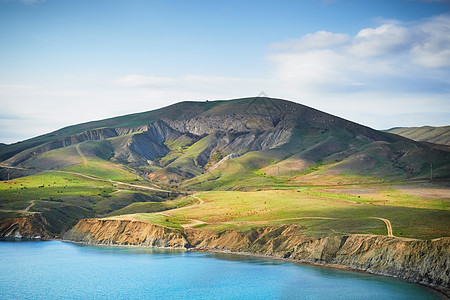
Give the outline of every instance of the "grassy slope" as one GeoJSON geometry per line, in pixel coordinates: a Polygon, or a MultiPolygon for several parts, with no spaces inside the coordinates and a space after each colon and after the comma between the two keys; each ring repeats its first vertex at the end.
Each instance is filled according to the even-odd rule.
{"type": "Polygon", "coordinates": [[[180,199],[161,202],[135,202],[123,208],[114,211],[107,216],[114,216],[130,214],[141,213],[150,213],[157,212],[183,207],[190,204],[194,201],[192,198],[178,198],[180,199]]]}
{"type": "Polygon", "coordinates": [[[436,127],[426,126],[421,127],[406,127],[394,128],[386,131],[388,132],[400,135],[416,141],[425,141],[427,142],[441,144],[450,146],[450,126],[436,127]]]}
{"type": "MultiPolygon", "coordinates": [[[[415,200],[421,208],[413,208],[408,197],[396,196],[393,192],[391,197],[395,199],[395,206],[390,203],[385,205],[364,196],[352,196],[316,190],[269,190],[256,192],[204,192],[198,195],[204,202],[203,204],[167,211],[165,215],[170,215],[166,221],[189,224],[194,219],[207,223],[206,228],[218,230],[229,229],[245,230],[254,227],[284,224],[298,224],[302,226],[306,234],[320,236],[363,233],[385,235],[386,227],[382,221],[371,218],[376,217],[386,218],[391,221],[395,236],[427,239],[450,235],[450,213],[447,199],[444,205],[441,200],[422,202],[415,200]]],[[[155,214],[145,214],[150,220],[155,214]]]]}
{"type": "MultiPolygon", "coordinates": [[[[163,168],[156,167],[157,171],[166,172],[170,170],[199,176],[185,182],[182,187],[200,190],[218,190],[199,195],[206,203],[179,210],[168,211],[173,217],[167,217],[157,214],[140,214],[141,218],[165,226],[177,228],[195,218],[208,223],[207,227],[215,229],[232,228],[245,229],[250,227],[290,223],[303,225],[306,233],[317,235],[356,233],[386,234],[383,222],[368,217],[381,217],[391,219],[395,235],[408,237],[429,238],[449,235],[449,217],[448,198],[440,196],[434,198],[387,186],[382,183],[388,173],[391,180],[406,180],[404,170],[413,170],[414,175],[426,176],[429,164],[433,163],[437,174],[448,174],[445,163],[439,155],[419,149],[414,144],[394,139],[394,143],[369,143],[356,139],[348,132],[302,128],[295,130],[290,143],[276,149],[246,153],[240,157],[225,162],[215,169],[204,173],[197,160],[199,154],[211,144],[213,136],[208,136],[195,143],[186,137],[167,143],[172,152],[160,160],[163,168]],[[357,192],[321,186],[319,185],[369,183],[378,188],[368,193],[360,193],[365,187],[357,187],[357,192]],[[403,153],[405,158],[395,162],[390,153],[403,153]],[[253,192],[224,192],[219,190],[249,190],[253,192]],[[311,217],[323,217],[335,219],[311,219],[311,217]],[[254,191],[260,189],[272,189],[267,191],[254,191]]],[[[140,213],[167,209],[190,203],[191,199],[181,199],[176,202],[162,202],[155,194],[120,190],[112,182],[91,180],[66,173],[48,172],[7,182],[0,183],[0,218],[40,211],[51,223],[51,231],[57,232],[65,229],[79,218],[110,214],[140,213]],[[34,205],[26,212],[32,201],[34,205]]],[[[32,160],[33,168],[62,168],[66,171],[81,173],[99,178],[131,182],[136,178],[125,166],[114,164],[109,161],[115,148],[126,141],[127,136],[101,141],[90,141],[40,154],[32,160]]],[[[0,159],[23,147],[46,142],[56,137],[63,137],[93,128],[139,126],[160,118],[180,119],[199,114],[215,115],[256,108],[248,106],[248,99],[225,102],[195,103],[181,103],[159,110],[68,127],[53,133],[18,144],[0,147],[0,159]]],[[[268,111],[275,109],[267,100],[268,111]]]]}
{"type": "Polygon", "coordinates": [[[101,216],[122,208],[135,202],[160,202],[165,200],[160,197],[167,197],[167,193],[151,192],[139,192],[131,190],[119,190],[113,182],[92,180],[69,173],[54,171],[49,171],[36,175],[0,182],[0,219],[36,213],[41,213],[48,221],[47,227],[50,232],[57,234],[72,227],[79,219],[88,217],[101,216]]]}

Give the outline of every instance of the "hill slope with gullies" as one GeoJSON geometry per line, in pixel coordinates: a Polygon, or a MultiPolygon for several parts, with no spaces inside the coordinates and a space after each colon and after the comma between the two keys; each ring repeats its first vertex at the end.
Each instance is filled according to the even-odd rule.
{"type": "MultiPolygon", "coordinates": [[[[449,178],[449,152],[388,133],[378,131],[290,101],[261,97],[225,101],[183,102],[153,111],[124,116],[67,127],[51,133],[18,143],[0,147],[0,156],[2,164],[16,168],[16,172],[28,170],[38,171],[51,169],[78,170],[82,165],[88,174],[94,175],[87,162],[96,161],[95,169],[107,169],[112,164],[138,174],[143,178],[168,187],[203,190],[216,189],[245,189],[249,187],[261,187],[274,185],[275,176],[277,183],[295,184],[310,183],[320,178],[332,183],[353,181],[356,175],[361,180],[398,180],[428,177],[432,163],[434,178],[449,178]]],[[[0,172],[5,180],[5,172],[0,172]]]]}
{"type": "Polygon", "coordinates": [[[420,127],[401,127],[393,128],[386,131],[388,132],[397,134],[416,141],[422,141],[432,143],[440,144],[450,146],[450,126],[435,127],[429,126],[424,126],[420,127]]]}

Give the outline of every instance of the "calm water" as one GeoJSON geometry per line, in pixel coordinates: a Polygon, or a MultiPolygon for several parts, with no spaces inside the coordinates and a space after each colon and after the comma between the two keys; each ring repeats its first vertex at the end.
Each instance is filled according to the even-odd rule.
{"type": "Polygon", "coordinates": [[[42,242],[38,241],[18,242],[8,242],[2,241],[0,245],[0,299],[203,299],[438,299],[437,295],[429,289],[397,280],[364,274],[339,270],[245,257],[235,255],[155,250],[136,248],[119,248],[83,246],[56,241],[42,242]]]}

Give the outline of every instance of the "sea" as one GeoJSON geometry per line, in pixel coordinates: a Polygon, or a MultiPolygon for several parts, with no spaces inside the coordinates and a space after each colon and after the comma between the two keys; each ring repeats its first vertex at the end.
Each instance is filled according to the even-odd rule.
{"type": "Polygon", "coordinates": [[[440,295],[428,288],[397,279],[344,270],[234,254],[126,247],[89,246],[58,241],[11,241],[0,241],[0,299],[384,299],[440,299],[440,295]]]}

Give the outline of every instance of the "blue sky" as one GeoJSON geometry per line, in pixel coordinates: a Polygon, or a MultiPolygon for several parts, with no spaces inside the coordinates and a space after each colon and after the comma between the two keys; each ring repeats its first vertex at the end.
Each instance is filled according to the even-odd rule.
{"type": "Polygon", "coordinates": [[[125,1],[67,0],[0,0],[0,142],[11,143],[55,130],[68,125],[130,113],[154,109],[184,100],[226,99],[255,96],[264,91],[268,96],[295,101],[377,129],[384,129],[396,126],[449,125],[450,117],[450,0],[421,0],[359,1],[355,0],[281,1],[154,1],[132,0],[125,1]]]}

